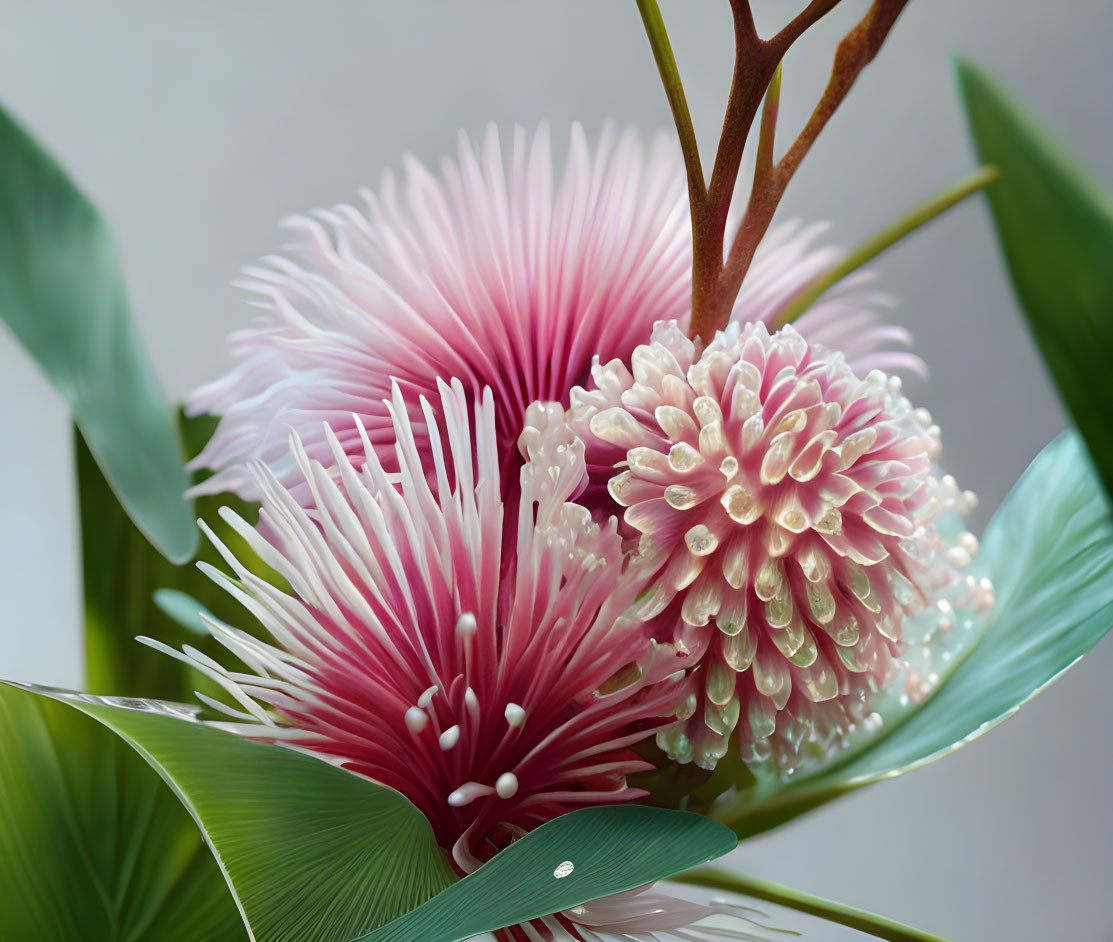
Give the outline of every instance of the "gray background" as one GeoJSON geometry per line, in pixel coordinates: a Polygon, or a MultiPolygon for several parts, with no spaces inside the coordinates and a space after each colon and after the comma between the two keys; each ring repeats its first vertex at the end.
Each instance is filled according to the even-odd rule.
{"type": "MultiPolygon", "coordinates": [[[[240,266],[277,247],[283,214],[347,199],[408,150],[430,161],[453,149],[456,129],[550,119],[558,132],[578,118],[595,134],[606,116],[652,131],[670,122],[633,0],[484,0],[480,2],[211,2],[171,5],[130,1],[0,0],[0,98],[59,156],[102,207],[119,236],[137,317],[164,384],[175,398],[223,370],[223,335],[248,317],[243,299],[229,284],[240,266]]],[[[737,851],[739,867],[921,925],[956,940],[1113,940],[1113,819],[1108,808],[1113,753],[1108,721],[1113,642],[1106,640],[1065,680],[977,745],[933,767],[868,790],[737,851]]],[[[834,238],[852,244],[915,200],[968,172],[972,160],[953,91],[949,53],[968,54],[994,69],[1059,129],[1102,180],[1113,182],[1108,53],[1113,9],[1105,0],[1041,3],[1004,0],[913,0],[887,45],[811,155],[791,188],[782,214],[832,220],[834,238]]],[[[981,207],[971,203],[879,262],[884,286],[901,300],[893,318],[914,330],[935,382],[908,387],[943,426],[947,465],[982,497],[979,527],[1038,448],[1064,425],[1063,415],[1017,316],[981,207]]],[[[65,409],[6,334],[0,330],[0,600],[0,676],[73,686],[80,685],[79,594],[69,431],[65,409]]],[[[716,136],[732,58],[726,0],[663,3],[705,149],[716,136]]],[[[822,85],[835,39],[866,3],[848,0],[792,54],[786,66],[782,129],[798,126],[822,85]]],[[[806,931],[806,938],[841,940],[857,935],[779,912],[777,923],[806,931]]],[[[805,3],[769,0],[757,8],[766,33],[805,3]]]]}

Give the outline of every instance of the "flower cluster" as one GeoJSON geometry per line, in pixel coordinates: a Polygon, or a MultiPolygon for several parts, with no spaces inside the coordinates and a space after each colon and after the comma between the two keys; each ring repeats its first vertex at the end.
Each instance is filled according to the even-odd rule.
{"type": "Polygon", "coordinates": [[[932,474],[932,460],[939,450],[939,430],[900,394],[900,380],[852,369],[844,355],[807,342],[790,326],[773,334],[761,322],[732,325],[703,350],[673,323],[658,324],[649,343],[635,349],[628,368],[621,360],[595,366],[593,390],[573,389],[570,423],[585,444],[592,488],[582,498],[601,515],[620,513],[639,572],[653,574],[636,611],[658,638],[667,638],[696,659],[698,684],[683,712],[684,722],[659,735],[660,744],[673,758],[711,768],[726,754],[735,728],[747,762],[775,757],[783,766],[795,765],[804,747],[821,755],[868,714],[871,698],[900,672],[903,617],[917,614],[961,580],[973,537],[965,533],[947,545],[933,525],[944,511],[968,509],[972,498],[958,495],[932,474]]]}
{"type": "MultiPolygon", "coordinates": [[[[223,550],[236,579],[212,572],[256,616],[269,638],[214,622],[212,631],[249,669],[243,673],[194,657],[237,705],[219,704],[240,734],[312,751],[406,795],[421,809],[461,873],[471,872],[515,837],[575,807],[643,798],[627,777],[651,767],[637,747],[655,739],[673,761],[711,768],[733,747],[745,761],[792,768],[830,753],[870,712],[874,696],[902,682],[911,697],[924,695],[932,679],[908,667],[904,622],[934,611],[923,645],[947,629],[951,605],[988,605],[992,592],[964,575],[977,541],[958,526],[938,526],[973,503],[937,466],[940,432],[885,371],[918,366],[902,331],[880,324],[866,275],[844,280],[791,327],[775,328],[778,312],[839,253],[814,246],[821,229],[789,225],[773,231],[759,250],[727,327],[706,345],[686,334],[692,252],[682,171],[672,151],[659,141],[646,157],[634,135],[606,136],[594,156],[576,128],[566,169],[556,184],[545,129],[531,140],[515,132],[508,169],[493,130],[477,154],[465,141],[440,181],[413,160],[400,187],[390,176],[360,211],[347,206],[291,222],[296,247],[248,272],[265,314],[231,339],[234,372],[197,394],[190,408],[224,415],[198,464],[218,470],[203,489],[236,491],[262,503],[256,526],[229,514],[231,524],[291,591],[280,590],[223,550]]],[[[740,912],[724,904],[695,905],[641,890],[503,931],[506,939],[751,938],[740,912]],[[734,915],[731,929],[706,919],[734,915]]]]}

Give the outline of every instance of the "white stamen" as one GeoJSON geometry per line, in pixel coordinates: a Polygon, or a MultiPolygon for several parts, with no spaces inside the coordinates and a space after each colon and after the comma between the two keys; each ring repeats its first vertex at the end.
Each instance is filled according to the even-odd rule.
{"type": "Polygon", "coordinates": [[[420,707],[414,706],[408,709],[405,714],[405,722],[410,732],[415,735],[419,734],[424,730],[428,723],[429,717],[420,707]]]}
{"type": "Polygon", "coordinates": [[[424,691],[419,697],[417,701],[417,706],[426,711],[431,704],[433,698],[437,693],[439,689],[437,685],[432,685],[424,691]]]}
{"type": "Polygon", "coordinates": [[[467,782],[452,792],[447,799],[448,804],[453,807],[462,807],[479,798],[493,794],[494,790],[489,786],[474,782],[467,782]]]}
{"type": "Polygon", "coordinates": [[[957,538],[958,545],[962,548],[972,557],[976,554],[979,546],[978,539],[974,534],[968,531],[963,531],[957,538]]]}
{"type": "Polygon", "coordinates": [[[508,724],[512,728],[518,728],[522,726],[526,720],[526,711],[520,705],[513,703],[507,703],[505,708],[504,715],[508,724]]]}
{"type": "Polygon", "coordinates": [[[455,628],[458,638],[462,641],[466,641],[472,637],[478,630],[478,625],[474,615],[468,611],[460,615],[455,628]]]}
{"type": "Polygon", "coordinates": [[[458,725],[454,725],[441,733],[439,740],[440,748],[444,751],[450,750],[458,743],[460,736],[460,729],[458,725]]]}
{"type": "Polygon", "coordinates": [[[519,784],[516,776],[512,773],[507,772],[500,775],[496,782],[495,790],[499,797],[503,799],[508,799],[514,796],[518,790],[519,784]]]}
{"type": "Polygon", "coordinates": [[[962,569],[970,565],[971,561],[971,556],[966,550],[959,546],[954,546],[947,550],[945,555],[948,562],[956,568],[962,569]]]}

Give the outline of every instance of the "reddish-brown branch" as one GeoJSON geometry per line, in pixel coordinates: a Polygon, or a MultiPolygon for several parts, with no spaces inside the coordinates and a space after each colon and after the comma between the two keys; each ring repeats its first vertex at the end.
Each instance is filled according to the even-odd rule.
{"type": "Polygon", "coordinates": [[[773,168],[765,172],[758,165],[752,192],[740,227],[718,280],[709,308],[715,314],[714,319],[701,324],[700,336],[707,338],[724,326],[758,246],[772,220],[786,187],[803,159],[866,65],[874,58],[908,0],[875,0],[865,17],[846,35],[837,48],[829,82],[817,106],[791,147],[773,168]]]}
{"type": "Polygon", "coordinates": [[[780,59],[792,44],[808,29],[835,7],[842,0],[812,0],[808,7],[803,11],[771,40],[769,44],[778,50],[780,59]]]}
{"type": "Polygon", "coordinates": [[[861,72],[874,57],[908,0],[875,0],[865,16],[838,45],[828,86],[804,128],[779,162],[772,162],[778,90],[769,86],[791,44],[837,5],[841,0],[812,0],[790,23],[768,41],[757,35],[749,0],[731,0],[735,30],[735,63],[722,130],[709,184],[704,188],[694,141],[686,105],[660,20],[653,0],[639,0],[681,135],[688,170],[693,233],[692,306],[690,334],[708,341],[726,322],[759,244],[796,169],[861,72]],[[739,229],[724,265],[725,228],[747,140],[762,99],[766,101],[751,194],[739,229]]]}
{"type": "Polygon", "coordinates": [[[731,0],[735,26],[735,64],[722,129],[705,201],[706,230],[694,233],[693,255],[692,334],[703,334],[714,315],[713,304],[723,261],[727,216],[748,134],[765,89],[772,75],[764,43],[757,34],[748,0],[731,0]]]}
{"type": "MultiPolygon", "coordinates": [[[[720,289],[727,221],[744,150],[756,115],[771,80],[786,52],[802,33],[838,4],[841,0],[813,0],[793,21],[770,40],[764,41],[758,36],[748,0],[731,0],[735,29],[735,64],[722,131],[705,200],[701,201],[699,212],[706,226],[693,232],[693,284],[691,334],[708,338],[721,326],[720,289]]],[[[693,222],[697,213],[693,203],[693,222]]]]}

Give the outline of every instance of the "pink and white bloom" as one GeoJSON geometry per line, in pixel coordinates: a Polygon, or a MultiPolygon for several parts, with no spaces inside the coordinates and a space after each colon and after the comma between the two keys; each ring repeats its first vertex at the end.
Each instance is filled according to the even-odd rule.
{"type": "MultiPolygon", "coordinates": [[[[206,656],[155,646],[192,664],[223,686],[237,706],[206,701],[236,719],[225,727],[250,737],[309,750],[403,793],[424,813],[461,873],[473,871],[498,847],[558,815],[586,805],[631,801],[646,793],[627,784],[627,775],[651,767],[629,748],[670,724],[688,689],[684,658],[669,644],[656,644],[628,612],[641,586],[626,573],[615,521],[596,524],[584,508],[568,501],[584,477],[583,446],[569,433],[561,408],[537,409],[522,437],[521,502],[514,539],[505,546],[495,406],[487,391],[472,405],[460,381],[440,387],[438,420],[429,401],[418,404],[433,435],[431,467],[424,467],[403,396],[396,386],[388,407],[395,435],[392,473],[387,473],[366,436],[358,469],[329,429],[323,433],[331,451],[327,468],[310,457],[294,435],[291,453],[308,500],[299,500],[260,462],[250,468],[263,504],[255,529],[230,511],[224,516],[258,556],[290,584],[291,595],[255,575],[216,540],[236,579],[208,571],[260,621],[269,639],[212,621],[213,634],[249,668],[246,672],[228,670],[206,656]]],[[[534,939],[543,925],[578,940],[625,927],[653,939],[653,926],[670,929],[734,910],[727,905],[697,906],[649,892],[601,903],[503,932],[506,939],[534,939]]],[[[746,934],[693,930],[681,939],[747,938],[746,934]]]]}
{"type": "MultiPolygon", "coordinates": [[[[345,205],[285,221],[291,240],[285,255],[268,257],[244,274],[261,313],[253,324],[230,335],[228,346],[237,366],[226,376],[194,393],[187,411],[223,415],[219,428],[193,465],[218,471],[197,492],[233,491],[254,499],[259,491],[246,463],[264,461],[284,485],[298,481],[299,471],[286,444],[293,428],[311,459],[332,461],[323,427],[327,423],[350,461],[363,461],[362,428],[388,462],[394,434],[386,405],[395,381],[404,393],[419,453],[427,460],[432,450],[417,401],[423,395],[437,408],[436,379],[457,377],[472,400],[488,387],[492,389],[504,487],[511,492],[517,481],[517,443],[527,406],[536,400],[567,403],[571,387],[587,382],[593,357],[626,359],[659,320],[687,321],[690,299],[691,238],[684,173],[674,144],[659,136],[647,150],[632,131],[616,137],[607,129],[593,153],[580,126],[573,124],[569,153],[560,178],[554,173],[548,128],[543,125],[530,140],[520,127],[512,134],[508,164],[493,126],[477,150],[461,135],[457,161],[443,161],[439,179],[414,158],[406,158],[401,182],[388,172],[378,192],[362,191],[360,207],[345,205]]],[[[831,291],[796,324],[804,335],[844,351],[861,368],[917,366],[911,355],[882,349],[908,343],[904,330],[878,324],[879,297],[867,289],[868,275],[856,275],[831,291]]],[[[734,311],[736,319],[770,321],[809,279],[830,267],[842,254],[835,248],[814,246],[824,227],[787,225],[773,231],[760,249],[734,311]]]]}
{"type": "Polygon", "coordinates": [[[946,628],[947,595],[970,588],[962,572],[977,544],[968,532],[947,541],[934,525],[944,511],[967,511],[974,498],[959,493],[952,480],[935,477],[940,434],[924,410],[916,410],[881,371],[854,372],[843,355],[809,343],[790,326],[771,335],[763,324],[731,325],[704,348],[673,323],[657,325],[650,342],[636,348],[628,365],[618,360],[594,366],[592,390],[574,389],[569,423],[586,446],[587,486],[580,499],[602,519],[620,512],[639,577],[652,573],[639,601],[639,616],[654,622],[654,634],[698,658],[697,688],[682,713],[685,725],[659,734],[658,743],[675,759],[713,768],[737,735],[745,761],[776,760],[793,767],[807,751],[820,757],[869,714],[871,699],[902,670],[902,620],[942,601],[937,626],[946,628]]]}

